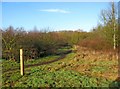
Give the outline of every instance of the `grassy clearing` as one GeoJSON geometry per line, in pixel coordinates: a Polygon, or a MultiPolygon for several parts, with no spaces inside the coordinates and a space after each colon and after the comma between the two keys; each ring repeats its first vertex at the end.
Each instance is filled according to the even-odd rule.
{"type": "Polygon", "coordinates": [[[63,70],[51,72],[49,71],[50,72],[43,70],[37,69],[33,69],[31,73],[30,72],[29,77],[27,76],[25,76],[19,79],[15,84],[16,87],[22,87],[20,86],[25,87],[85,87],[90,86],[88,87],[97,86],[106,86],[108,82],[108,81],[102,79],[101,81],[101,78],[90,77],[85,75],[83,75],[77,72],[67,70],[63,70]]]}
{"type": "MultiPolygon", "coordinates": [[[[45,65],[38,66],[25,69],[25,75],[23,76],[20,75],[19,71],[9,72],[7,72],[2,75],[3,79],[3,84],[4,88],[5,86],[22,87],[109,87],[113,82],[117,76],[117,68],[118,62],[115,60],[97,60],[95,61],[91,59],[87,60],[89,59],[75,58],[76,54],[77,53],[71,53],[67,55],[66,56],[66,57],[61,60],[45,65]],[[111,70],[112,69],[114,70],[111,70]]],[[[26,61],[26,64],[32,64],[36,63],[50,60],[59,57],[57,56],[48,56],[50,57],[46,57],[41,60],[31,61],[26,61]]]]}
{"type": "Polygon", "coordinates": [[[49,56],[41,58],[34,60],[35,59],[27,61],[24,63],[27,65],[31,64],[35,64],[39,63],[46,62],[53,60],[61,56],[55,56],[57,55],[53,56],[49,56]]]}
{"type": "MultiPolygon", "coordinates": [[[[2,64],[2,69],[3,71],[10,70],[16,68],[18,68],[19,70],[20,65],[21,64],[12,60],[3,60],[1,66],[2,64]]],[[[59,57],[60,56],[49,56],[41,58],[34,60],[29,60],[24,62],[25,66],[27,65],[36,64],[49,61],[53,60],[59,57]]]]}

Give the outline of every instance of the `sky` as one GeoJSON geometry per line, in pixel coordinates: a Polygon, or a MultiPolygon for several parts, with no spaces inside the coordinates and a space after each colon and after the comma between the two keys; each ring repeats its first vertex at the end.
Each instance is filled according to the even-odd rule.
{"type": "Polygon", "coordinates": [[[111,1],[118,2],[120,0],[0,0],[3,2],[110,2],[111,1]]]}
{"type": "Polygon", "coordinates": [[[2,25],[2,3],[0,1],[0,29],[2,25]]]}
{"type": "Polygon", "coordinates": [[[109,7],[109,3],[107,2],[2,2],[2,27],[5,28],[11,25],[15,28],[20,27],[24,27],[25,30],[30,30],[34,28],[35,27],[37,27],[37,29],[41,29],[48,28],[52,31],[67,30],[75,30],[80,29],[84,31],[89,31],[98,24],[100,16],[100,11],[109,7]]]}

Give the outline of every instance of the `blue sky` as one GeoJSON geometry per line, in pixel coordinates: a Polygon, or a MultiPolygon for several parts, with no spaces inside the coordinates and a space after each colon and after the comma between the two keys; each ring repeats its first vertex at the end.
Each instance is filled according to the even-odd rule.
{"type": "Polygon", "coordinates": [[[103,9],[105,9],[109,7],[109,3],[107,2],[3,2],[2,5],[2,27],[5,28],[11,25],[16,28],[17,27],[24,27],[26,31],[27,30],[30,30],[34,28],[35,25],[38,29],[42,29],[47,28],[49,27],[52,30],[58,31],[59,30],[74,30],[81,29],[85,31],[89,31],[98,24],[100,12],[103,9]]]}
{"type": "Polygon", "coordinates": [[[0,29],[2,25],[2,3],[0,1],[0,21],[1,19],[0,24],[0,29]]]}

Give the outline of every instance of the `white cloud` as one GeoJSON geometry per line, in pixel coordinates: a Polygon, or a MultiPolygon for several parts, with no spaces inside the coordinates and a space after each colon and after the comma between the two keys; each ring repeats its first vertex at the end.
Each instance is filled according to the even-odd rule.
{"type": "Polygon", "coordinates": [[[40,11],[47,12],[51,12],[64,13],[70,13],[70,11],[63,10],[61,9],[44,9],[42,10],[38,10],[40,11]]]}

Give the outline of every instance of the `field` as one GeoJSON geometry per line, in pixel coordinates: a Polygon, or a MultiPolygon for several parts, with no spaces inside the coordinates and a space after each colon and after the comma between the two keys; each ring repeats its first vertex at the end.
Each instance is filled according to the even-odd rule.
{"type": "MultiPolygon", "coordinates": [[[[24,76],[21,76],[20,74],[19,67],[19,63],[9,60],[10,61],[3,60],[1,66],[2,64],[3,70],[2,79],[2,83],[3,87],[104,87],[117,86],[117,82],[113,82],[117,77],[118,73],[118,69],[117,67],[118,63],[117,60],[113,59],[109,60],[110,59],[95,59],[99,57],[91,56],[92,60],[87,57],[82,57],[83,54],[81,52],[77,51],[78,52],[72,52],[65,55],[66,56],[56,61],[46,64],[40,65],[36,65],[34,64],[36,64],[54,60],[60,57],[60,55],[53,55],[34,60],[25,61],[25,72],[24,76]],[[34,65],[35,65],[35,66],[31,66],[32,65],[34,65]],[[29,66],[26,65],[31,65],[29,66]]],[[[95,55],[100,56],[100,55],[96,53],[95,55]]],[[[84,53],[88,53],[86,52],[84,51],[84,53]]],[[[67,51],[64,49],[63,49],[63,50],[67,51]]]]}
{"type": "Polygon", "coordinates": [[[120,67],[118,62],[120,58],[120,28],[119,10],[120,4],[110,0],[110,2],[104,3],[94,3],[88,2],[87,4],[82,2],[71,3],[67,2],[51,2],[45,3],[41,2],[33,3],[20,2],[20,3],[14,2],[10,3],[6,2],[1,3],[0,6],[2,7],[3,15],[2,13],[4,23],[0,27],[0,40],[1,38],[0,47],[0,68],[1,78],[0,87],[5,88],[14,88],[14,87],[22,89],[27,88],[36,88],[40,89],[44,88],[50,89],[55,87],[59,88],[64,87],[76,88],[80,89],[85,87],[98,88],[104,87],[112,89],[120,89],[120,78],[119,71],[120,73],[119,67],[120,67]],[[24,72],[21,71],[23,67],[24,72]]]}

